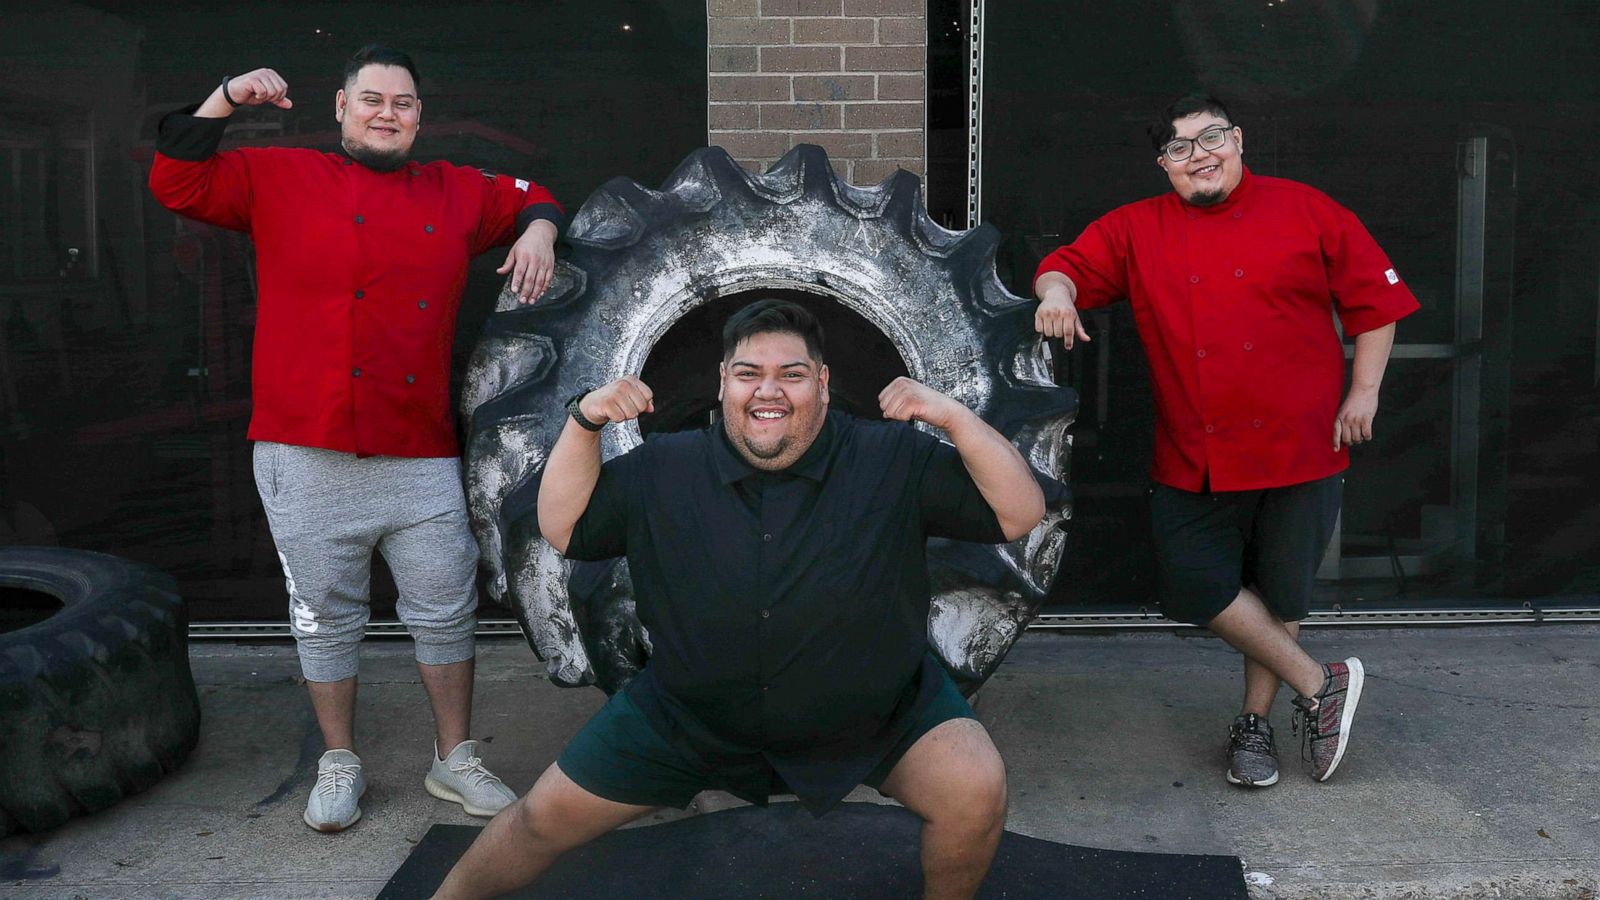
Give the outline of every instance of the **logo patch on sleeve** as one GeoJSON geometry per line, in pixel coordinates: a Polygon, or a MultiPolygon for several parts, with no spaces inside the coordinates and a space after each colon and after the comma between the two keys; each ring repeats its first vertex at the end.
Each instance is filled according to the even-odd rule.
{"type": "Polygon", "coordinates": [[[1384,274],[1389,284],[1393,285],[1398,284],[1399,278],[1396,271],[1392,268],[1386,270],[1384,274]]]}
{"type": "Polygon", "coordinates": [[[515,188],[526,193],[530,185],[530,182],[524,179],[515,179],[515,188]]]}

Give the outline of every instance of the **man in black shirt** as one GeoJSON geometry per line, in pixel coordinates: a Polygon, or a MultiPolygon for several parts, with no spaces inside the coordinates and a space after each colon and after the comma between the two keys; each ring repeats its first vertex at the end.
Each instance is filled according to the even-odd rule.
{"type": "Polygon", "coordinates": [[[538,521],[543,538],[570,559],[595,560],[626,556],[652,653],[647,666],[590,721],[528,794],[492,822],[446,879],[439,897],[478,896],[506,891],[532,880],[564,852],[661,806],[685,806],[702,789],[720,788],[757,804],[790,790],[819,816],[863,782],[896,799],[923,819],[922,854],[926,897],[971,898],[989,870],[1007,809],[1004,766],[992,742],[927,646],[930,593],[924,548],[930,535],[999,544],[1026,535],[1044,516],[1045,493],[1017,449],[964,405],[909,378],[899,378],[880,393],[884,424],[829,412],[821,329],[809,312],[793,303],[763,299],[737,312],[724,328],[720,422],[704,430],[664,435],[602,465],[598,431],[653,410],[651,389],[629,375],[569,403],[570,418],[551,453],[538,494],[538,521]],[[914,419],[944,430],[954,447],[904,424],[914,419]]]}

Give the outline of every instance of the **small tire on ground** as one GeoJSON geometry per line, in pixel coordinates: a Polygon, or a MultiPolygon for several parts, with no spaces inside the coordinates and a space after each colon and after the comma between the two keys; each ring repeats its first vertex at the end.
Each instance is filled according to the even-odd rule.
{"type": "Polygon", "coordinates": [[[105,554],[60,548],[0,547],[0,588],[19,588],[53,595],[64,607],[44,621],[0,635],[0,806],[0,837],[18,831],[37,832],[58,826],[74,817],[101,809],[148,788],[181,765],[197,742],[201,715],[187,655],[187,610],[172,578],[156,569],[105,554]]]}

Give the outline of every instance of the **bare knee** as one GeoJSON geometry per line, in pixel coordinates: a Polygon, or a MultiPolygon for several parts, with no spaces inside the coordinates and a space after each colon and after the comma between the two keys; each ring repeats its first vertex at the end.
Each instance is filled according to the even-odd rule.
{"type": "Polygon", "coordinates": [[[548,785],[542,780],[504,812],[509,818],[508,824],[529,840],[547,849],[562,852],[585,843],[584,830],[581,825],[582,815],[571,803],[565,802],[560,792],[548,789],[548,785]]]}
{"type": "Polygon", "coordinates": [[[926,821],[942,829],[959,830],[975,837],[995,835],[1003,829],[1008,807],[1008,797],[1005,765],[997,753],[991,752],[964,760],[959,774],[948,783],[938,799],[924,811],[926,821]]]}
{"type": "Polygon", "coordinates": [[[1007,777],[1004,763],[997,753],[991,753],[989,759],[975,760],[967,778],[966,796],[962,803],[975,830],[981,830],[986,833],[1003,829],[1008,805],[1007,777]]]}

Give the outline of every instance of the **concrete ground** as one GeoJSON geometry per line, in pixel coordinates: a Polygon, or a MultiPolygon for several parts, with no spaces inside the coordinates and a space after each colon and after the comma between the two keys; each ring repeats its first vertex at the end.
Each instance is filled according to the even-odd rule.
{"type": "MultiPolygon", "coordinates": [[[[1596,898],[1600,875],[1600,626],[1559,626],[1308,630],[1306,643],[1320,658],[1360,655],[1370,675],[1349,756],[1331,783],[1315,784],[1302,772],[1283,696],[1274,714],[1285,771],[1280,785],[1258,792],[1230,786],[1222,778],[1221,747],[1240,689],[1239,660],[1223,643],[1201,633],[1029,634],[1013,651],[979,697],[978,711],[1008,761],[1012,798],[1008,828],[1021,834],[1103,848],[1239,855],[1255,898],[1373,898],[1377,900],[1596,898]]],[[[325,836],[308,831],[299,817],[321,748],[290,645],[193,644],[192,656],[205,714],[200,746],[182,769],[147,793],[48,833],[0,840],[0,897],[21,898],[373,897],[432,824],[480,822],[422,791],[432,729],[407,642],[368,642],[359,703],[359,740],[371,786],[360,823],[341,835],[325,836]]],[[[485,759],[513,788],[524,791],[603,698],[599,690],[557,690],[520,640],[498,639],[481,644],[476,733],[486,742],[485,759]]],[[[703,807],[726,806],[727,799],[707,794],[703,807]]],[[[646,822],[685,815],[667,811],[646,822]]]]}

